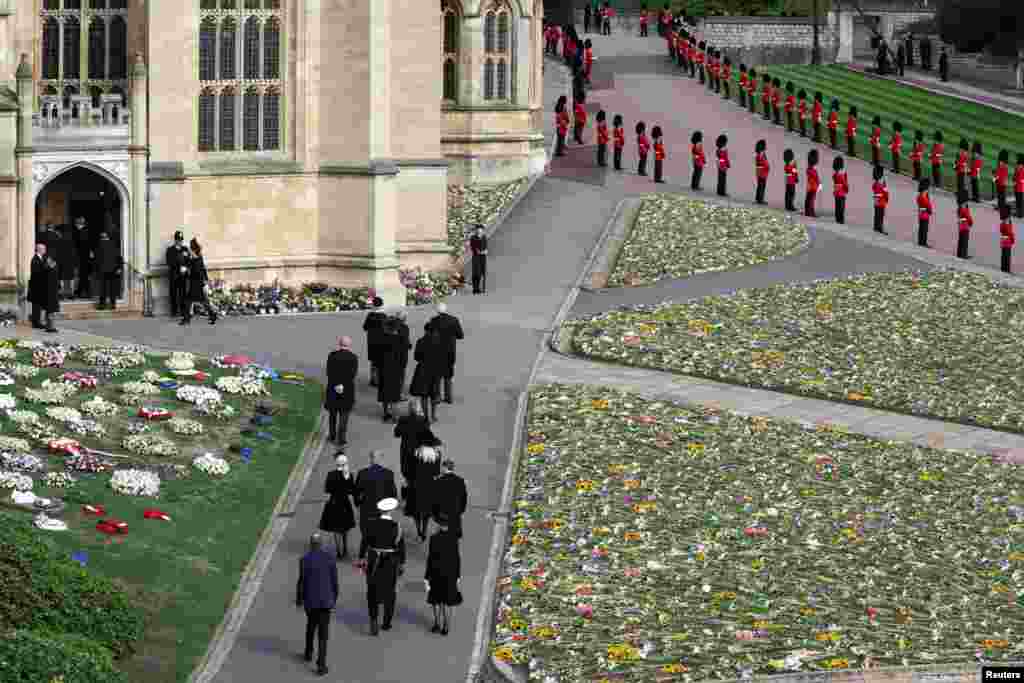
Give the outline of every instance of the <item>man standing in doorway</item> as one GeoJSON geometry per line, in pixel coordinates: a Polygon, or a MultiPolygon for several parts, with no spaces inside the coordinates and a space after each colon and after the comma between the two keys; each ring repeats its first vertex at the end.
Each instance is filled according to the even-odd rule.
{"type": "Polygon", "coordinates": [[[78,258],[79,272],[75,298],[89,298],[91,294],[91,280],[93,269],[92,265],[95,254],[95,241],[91,230],[87,225],[84,217],[79,217],[74,220],[74,237],[78,258]]]}
{"type": "Polygon", "coordinates": [[[188,276],[189,251],[184,241],[183,231],[175,231],[173,244],[166,249],[165,258],[168,271],[171,315],[177,317],[183,314],[188,276]]]}
{"type": "Polygon", "coordinates": [[[97,270],[100,277],[100,292],[97,310],[102,310],[108,307],[107,303],[109,299],[109,310],[115,310],[116,306],[118,278],[121,276],[123,263],[119,248],[116,242],[110,239],[108,232],[104,230],[100,235],[100,239],[96,248],[96,260],[97,270]]]}

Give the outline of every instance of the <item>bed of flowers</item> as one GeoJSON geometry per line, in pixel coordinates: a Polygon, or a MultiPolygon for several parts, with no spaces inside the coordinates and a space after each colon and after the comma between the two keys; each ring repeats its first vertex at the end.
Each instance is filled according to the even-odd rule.
{"type": "Polygon", "coordinates": [[[460,258],[468,247],[468,241],[476,224],[490,225],[523,189],[527,181],[523,179],[507,183],[488,185],[448,185],[448,217],[447,221],[448,243],[452,250],[452,257],[460,258]]]}
{"type": "Polygon", "coordinates": [[[491,652],[499,659],[529,666],[531,680],[573,682],[611,677],[623,681],[730,679],[784,672],[968,663],[977,660],[1019,660],[1024,652],[1024,462],[876,440],[832,428],[655,401],[599,387],[547,385],[532,390],[524,451],[518,472],[511,536],[499,582],[499,605],[491,652]]]}
{"type": "Polygon", "coordinates": [[[592,358],[703,377],[1011,431],[1024,432],[1024,380],[1020,339],[1024,318],[1024,290],[1000,284],[983,275],[946,270],[927,272],[878,273],[810,283],[782,285],[675,304],[671,303],[612,312],[569,322],[565,330],[573,351],[592,358]]]}
{"type": "Polygon", "coordinates": [[[618,255],[608,281],[608,286],[633,286],[649,284],[665,278],[680,278],[704,272],[731,270],[786,257],[809,246],[809,238],[806,227],[781,212],[755,208],[728,206],[676,196],[654,195],[644,198],[631,230],[618,255]]]}

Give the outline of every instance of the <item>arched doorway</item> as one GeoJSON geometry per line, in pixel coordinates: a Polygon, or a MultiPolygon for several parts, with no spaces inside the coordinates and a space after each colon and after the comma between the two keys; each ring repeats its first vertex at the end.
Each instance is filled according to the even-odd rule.
{"type": "MultiPolygon", "coordinates": [[[[74,299],[76,293],[96,300],[100,290],[94,263],[87,266],[89,272],[86,283],[81,283],[82,245],[89,245],[93,254],[101,233],[105,231],[118,247],[118,252],[123,255],[123,218],[125,214],[121,189],[105,175],[87,166],[72,166],[49,180],[36,196],[36,237],[47,244],[49,254],[54,254],[61,272],[62,294],[65,299],[74,299]],[[77,218],[85,219],[84,233],[74,228],[77,218]]],[[[118,289],[118,299],[123,296],[123,279],[118,289]]]]}

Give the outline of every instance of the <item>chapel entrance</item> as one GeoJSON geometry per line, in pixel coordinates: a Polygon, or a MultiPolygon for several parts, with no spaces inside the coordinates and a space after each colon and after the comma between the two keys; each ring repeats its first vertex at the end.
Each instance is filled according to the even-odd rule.
{"type": "MultiPolygon", "coordinates": [[[[48,182],[36,197],[36,238],[47,244],[48,253],[53,254],[59,266],[63,298],[69,300],[75,298],[73,293],[81,291],[80,283],[83,245],[88,245],[94,254],[101,232],[106,231],[123,256],[123,234],[122,218],[124,214],[120,189],[104,175],[87,167],[75,166],[61,173],[48,182]],[[76,218],[85,218],[85,235],[74,227],[76,218]],[[74,280],[72,289],[63,291],[68,280],[74,280]]],[[[94,263],[90,263],[86,289],[90,300],[98,299],[100,284],[94,263]]],[[[123,275],[117,289],[118,299],[123,297],[123,275]]]]}

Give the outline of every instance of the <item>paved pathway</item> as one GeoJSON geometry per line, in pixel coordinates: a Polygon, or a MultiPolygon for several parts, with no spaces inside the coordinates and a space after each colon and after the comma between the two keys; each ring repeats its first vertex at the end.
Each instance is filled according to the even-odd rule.
{"type": "MultiPolygon", "coordinates": [[[[487,513],[497,508],[508,463],[517,396],[526,386],[539,344],[551,327],[555,312],[575,286],[576,278],[620,198],[655,189],[653,184],[630,174],[610,174],[593,185],[543,177],[491,239],[489,295],[453,297],[449,309],[462,320],[467,339],[460,347],[455,406],[443,406],[438,430],[469,484],[471,509],[467,514],[463,552],[463,590],[467,603],[455,613],[455,629],[447,639],[429,634],[430,614],[422,588],[424,546],[411,544],[408,570],[401,585],[395,630],[378,639],[367,636],[363,579],[349,567],[342,567],[342,595],[332,632],[330,680],[353,682],[463,681],[470,660],[477,606],[490,586],[482,585],[493,530],[487,513]]],[[[362,313],[287,317],[227,319],[213,328],[201,323],[185,330],[169,319],[67,321],[64,328],[133,341],[160,348],[189,348],[208,353],[243,351],[273,365],[319,375],[325,357],[339,334],[351,334],[363,358],[362,313]]],[[[295,517],[274,556],[238,638],[216,682],[303,680],[309,670],[299,659],[304,618],[292,605],[297,561],[322,509],[322,481],[333,464],[328,450],[311,479],[295,517]]],[[[599,55],[619,54],[613,90],[593,92],[590,100],[625,114],[630,128],[641,114],[652,124],[657,118],[642,111],[674,111],[709,132],[723,120],[734,136],[733,157],[741,160],[740,149],[750,150],[762,124],[684,80],[668,82],[655,73],[665,66],[652,49],[664,43],[620,36],[594,37],[599,55]]],[[[813,421],[823,416],[841,422],[831,404],[682,379],[666,374],[603,367],[546,353],[536,381],[615,381],[684,399],[739,401],[758,410],[772,410],[768,397],[813,421]]],[[[813,249],[767,269],[752,268],[733,276],[732,287],[754,285],[772,277],[810,279],[832,273],[924,265],[905,253],[899,257],[876,245],[817,231],[813,249]]],[[[366,365],[352,422],[350,455],[354,468],[361,467],[370,448],[386,449],[387,464],[397,471],[397,445],[365,385],[366,365]]],[[[725,286],[725,274],[665,286],[688,293],[709,293],[725,286]]],[[[670,158],[680,165],[689,130],[668,128],[670,158]]],[[[734,196],[744,197],[754,173],[739,162],[733,177],[734,196]]],[[[549,61],[544,83],[548,94],[565,86],[557,65],[549,61]]],[[[908,434],[903,422],[886,429],[880,417],[867,426],[881,435],[908,434]]],[[[416,335],[431,312],[411,310],[410,325],[416,335]]],[[[773,149],[781,149],[779,129],[764,127],[773,149]]],[[[637,288],[643,297],[665,297],[657,288],[637,288]]],[[[597,306],[581,296],[579,313],[597,306]]],[[[683,175],[670,163],[669,178],[683,175]]],[[[860,211],[851,206],[851,219],[860,220],[860,211]]]]}

